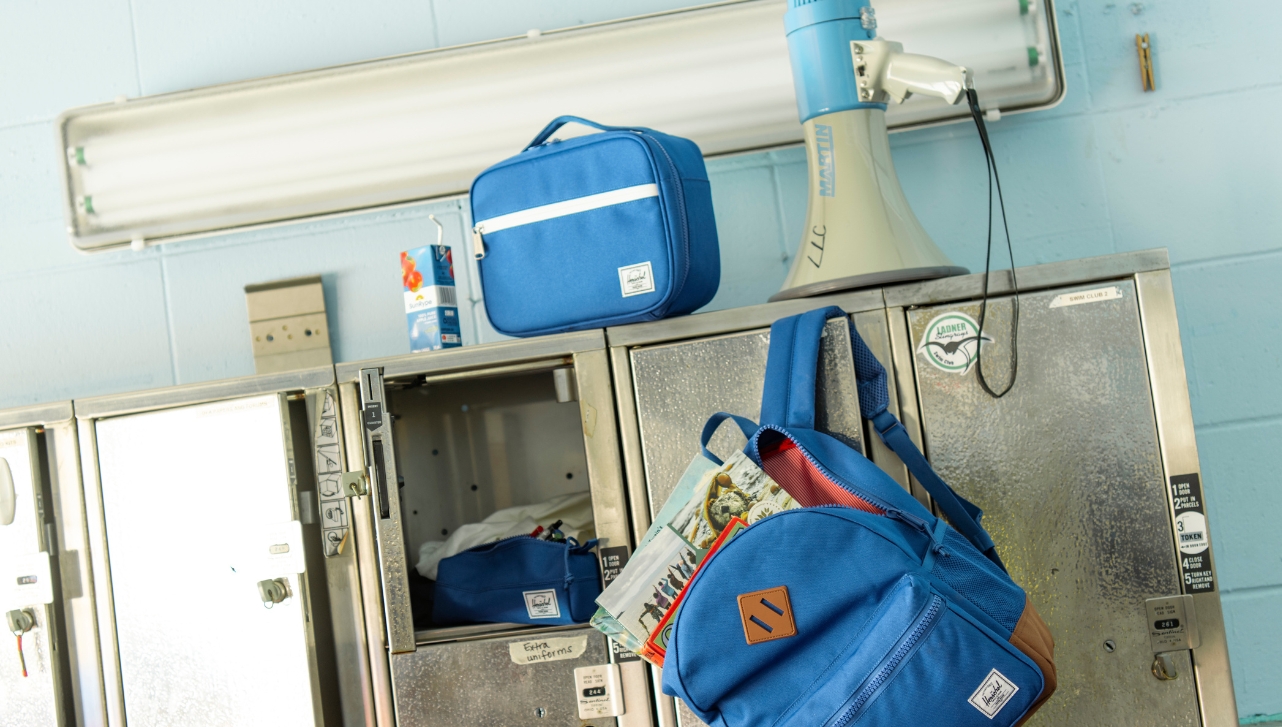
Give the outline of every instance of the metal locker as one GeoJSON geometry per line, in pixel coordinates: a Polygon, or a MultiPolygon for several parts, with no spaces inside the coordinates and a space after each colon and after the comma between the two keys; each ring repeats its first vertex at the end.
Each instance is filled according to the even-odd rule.
{"type": "Polygon", "coordinates": [[[22,634],[0,651],[0,725],[7,727],[51,727],[99,722],[97,657],[91,623],[82,618],[91,608],[92,597],[81,583],[78,560],[84,553],[80,507],[79,464],[71,402],[67,402],[0,411],[0,611],[5,612],[5,628],[12,634],[22,634]]]}
{"type": "Polygon", "coordinates": [[[372,711],[354,551],[327,560],[323,554],[318,473],[340,473],[337,396],[331,367],[75,401],[85,475],[85,496],[93,582],[103,662],[107,724],[133,727],[178,724],[217,727],[253,724],[308,725],[366,724],[372,711]]]}
{"type": "MultiPolygon", "coordinates": [[[[992,399],[979,388],[969,356],[978,340],[971,319],[978,318],[983,276],[974,275],[608,329],[636,533],[644,530],[694,453],[705,416],[720,409],[750,416],[759,410],[768,325],[778,318],[830,304],[845,308],[868,345],[891,372],[891,408],[944,477],[987,512],[985,521],[1016,576],[1056,634],[1059,687],[1055,696],[1028,724],[1236,724],[1222,614],[1217,593],[1166,253],[1152,251],[1020,269],[1021,307],[1019,384],[1004,399],[992,399]]],[[[1007,381],[1011,311],[1009,273],[993,275],[983,370],[995,388],[1007,381]]],[[[894,455],[864,429],[863,443],[870,458],[927,505],[929,499],[894,455]]],[[[857,400],[843,386],[823,379],[820,400],[857,418],[857,400]]],[[[660,724],[703,724],[681,705],[660,697],[660,724]]],[[[711,447],[724,454],[744,440],[726,426],[711,447]]]]}
{"type": "MultiPolygon", "coordinates": [[[[699,448],[699,434],[710,415],[722,410],[755,419],[759,414],[769,342],[769,326],[776,319],[826,305],[837,305],[846,310],[875,354],[889,361],[889,341],[881,292],[874,290],[803,300],[794,300],[608,329],[612,369],[619,394],[620,425],[633,515],[634,537],[639,538],[664,503],[699,448]]],[[[881,462],[883,453],[894,456],[867,436],[859,411],[849,328],[835,321],[829,323],[821,350],[818,411],[819,426],[881,462]]],[[[659,725],[703,725],[684,705],[660,694],[658,719],[659,725]]],[[[714,437],[709,448],[724,455],[746,444],[738,429],[726,425],[714,437]]],[[[897,468],[886,466],[901,484],[909,486],[905,469],[896,461],[897,468]]],[[[662,677],[656,668],[656,686],[662,677]]]]}
{"type": "MultiPolygon", "coordinates": [[[[1221,608],[1217,590],[1167,256],[1159,250],[1019,269],[1018,367],[1016,385],[1000,400],[983,392],[973,369],[983,276],[975,275],[885,289],[896,373],[909,427],[942,477],[985,511],[984,520],[1014,578],[1023,585],[1055,635],[1059,690],[1028,724],[1237,725],[1221,608]],[[1188,632],[1163,636],[1154,624],[1178,608],[1188,632]]],[[[983,348],[984,375],[996,391],[1009,381],[1012,357],[1010,276],[1006,271],[993,276],[983,348]]]]}
{"type": "Polygon", "coordinates": [[[631,545],[611,381],[603,333],[596,330],[401,356],[336,366],[349,462],[344,482],[362,495],[352,500],[351,531],[359,558],[378,725],[385,727],[492,725],[639,727],[652,724],[652,700],[648,676],[640,661],[620,661],[625,713],[620,716],[579,720],[573,669],[616,661],[606,638],[586,624],[553,628],[499,623],[435,628],[411,579],[421,547],[502,509],[587,490],[600,548],[630,550],[631,545]],[[573,641],[572,658],[531,664],[517,663],[512,647],[551,639],[573,641]],[[420,606],[419,627],[415,626],[415,603],[420,606]]]}

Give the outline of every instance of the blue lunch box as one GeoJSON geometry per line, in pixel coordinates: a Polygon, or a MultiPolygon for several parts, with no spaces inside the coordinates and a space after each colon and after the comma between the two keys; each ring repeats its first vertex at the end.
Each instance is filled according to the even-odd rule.
{"type": "Polygon", "coordinates": [[[603,126],[577,117],[563,115],[548,125],[523,152],[487,169],[473,181],[470,198],[475,246],[487,314],[496,331],[510,336],[530,336],[661,319],[694,311],[711,301],[719,286],[720,262],[710,187],[701,152],[693,142],[647,129],[603,126]],[[555,131],[570,121],[592,126],[603,132],[561,141],[549,140],[555,131]]]}

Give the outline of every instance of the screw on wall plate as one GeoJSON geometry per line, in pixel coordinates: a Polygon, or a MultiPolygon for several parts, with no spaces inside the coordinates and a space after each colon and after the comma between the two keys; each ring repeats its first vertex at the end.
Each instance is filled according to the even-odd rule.
{"type": "Polygon", "coordinates": [[[542,718],[546,717],[546,712],[545,708],[541,707],[537,707],[534,711],[537,718],[542,718]]]}
{"type": "Polygon", "coordinates": [[[1110,653],[1114,652],[1116,648],[1116,644],[1113,640],[1109,639],[1104,642],[1103,647],[1105,651],[1110,653]]]}

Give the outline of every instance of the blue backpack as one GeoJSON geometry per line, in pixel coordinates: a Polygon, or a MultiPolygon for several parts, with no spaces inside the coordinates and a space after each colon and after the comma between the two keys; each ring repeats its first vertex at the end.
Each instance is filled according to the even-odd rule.
{"type": "Polygon", "coordinates": [[[704,452],[712,434],[725,419],[733,419],[750,439],[745,452],[804,507],[767,517],[740,533],[706,561],[688,589],[676,617],[663,668],[663,692],[682,698],[701,719],[717,727],[846,727],[850,725],[912,725],[1005,727],[1021,723],[1053,693],[1055,682],[1052,636],[1021,588],[1009,577],[980,521],[982,512],[939,479],[887,406],[886,372],[851,327],[861,412],[927,490],[952,525],[934,515],[873,463],[834,437],[815,430],[815,399],[820,338],[827,319],[846,316],[840,308],[831,307],[776,321],[772,328],[760,428],[744,418],[722,413],[709,420],[702,437],[704,452]]]}

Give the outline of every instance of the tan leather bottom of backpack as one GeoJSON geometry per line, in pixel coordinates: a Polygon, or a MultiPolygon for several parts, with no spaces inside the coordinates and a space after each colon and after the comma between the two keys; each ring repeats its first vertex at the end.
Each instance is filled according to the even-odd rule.
{"type": "Polygon", "coordinates": [[[1022,725],[1048,700],[1058,686],[1054,661],[1054,639],[1049,629],[1027,596],[1025,608],[1009,642],[1034,661],[1042,671],[1044,676],[1044,688],[1036,701],[1018,724],[1022,725]]]}

